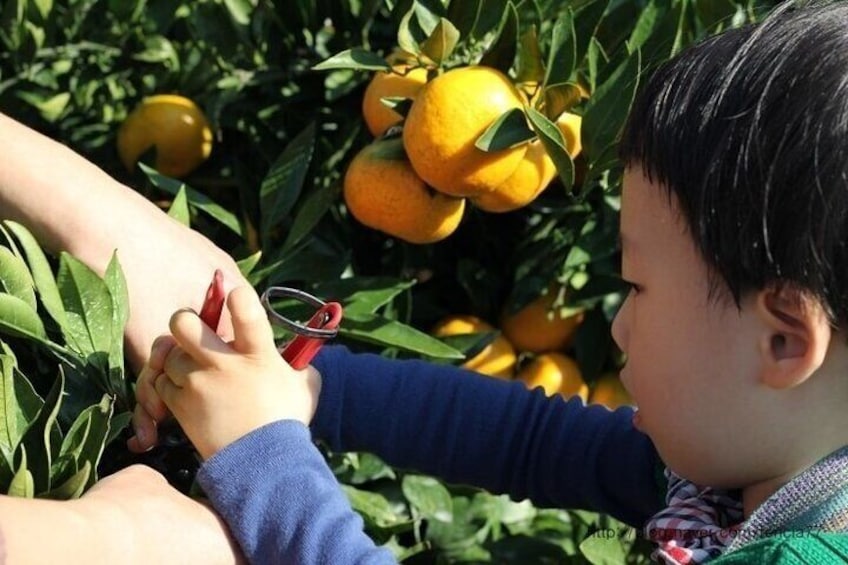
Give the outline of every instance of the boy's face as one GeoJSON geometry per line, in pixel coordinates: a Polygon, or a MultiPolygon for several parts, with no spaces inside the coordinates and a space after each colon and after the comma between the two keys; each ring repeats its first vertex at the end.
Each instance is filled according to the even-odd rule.
{"type": "Polygon", "coordinates": [[[628,358],[620,378],[639,408],[633,423],[651,437],[665,463],[677,473],[698,483],[716,486],[736,486],[754,478],[757,436],[756,398],[758,359],[757,352],[758,324],[743,300],[741,312],[726,296],[709,297],[708,267],[695,246],[677,206],[676,198],[669,199],[665,189],[650,182],[636,166],[625,171],[621,210],[622,277],[634,285],[613,322],[613,338],[628,358]]]}

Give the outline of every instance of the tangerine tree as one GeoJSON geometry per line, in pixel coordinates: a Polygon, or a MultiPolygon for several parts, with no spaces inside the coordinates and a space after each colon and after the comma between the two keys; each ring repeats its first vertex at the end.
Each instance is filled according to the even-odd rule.
{"type": "MultiPolygon", "coordinates": [[[[346,311],[338,340],[355,350],[468,366],[483,372],[487,352],[510,368],[498,376],[560,374],[560,391],[613,406],[626,402],[614,376],[624,360],[610,340],[609,325],[623,296],[618,273],[617,225],[622,167],[616,156],[617,140],[634,94],[646,73],[688,44],[719,31],[757,19],[773,2],[764,0],[427,0],[314,2],[310,0],[42,0],[7,2],[0,18],[0,110],[73,148],[232,254],[256,288],[285,283],[343,303],[346,311]],[[474,319],[469,327],[434,331],[437,323],[448,318],[474,319]]],[[[161,470],[177,486],[189,492],[196,461],[189,446],[161,447],[138,459],[123,448],[133,399],[132,376],[123,362],[120,336],[126,314],[126,289],[117,262],[102,280],[71,256],[47,257],[24,227],[6,222],[0,232],[0,363],[5,421],[14,423],[0,441],[0,485],[9,495],[77,497],[104,475],[139,459],[161,470]]],[[[621,526],[609,517],[580,511],[546,509],[397,469],[366,453],[325,453],[371,536],[408,562],[640,562],[648,555],[636,535],[610,539],[592,533],[621,526]]],[[[302,319],[297,305],[281,301],[278,310],[302,319]]]]}

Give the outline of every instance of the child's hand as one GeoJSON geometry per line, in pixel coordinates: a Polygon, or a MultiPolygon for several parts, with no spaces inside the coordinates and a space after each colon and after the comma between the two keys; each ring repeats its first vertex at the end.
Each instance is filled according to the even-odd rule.
{"type": "Polygon", "coordinates": [[[154,376],[147,375],[158,399],[145,402],[145,409],[156,421],[172,412],[204,459],[248,433],[266,424],[283,419],[296,419],[308,425],[317,405],[320,380],[316,370],[295,371],[283,360],[274,343],[272,330],[258,297],[251,287],[241,286],[230,292],[227,304],[232,317],[234,340],[227,344],[193,312],[188,310],[177,311],[169,320],[173,339],[158,339],[152,350],[148,367],[152,373],[161,364],[163,371],[154,376]]]}

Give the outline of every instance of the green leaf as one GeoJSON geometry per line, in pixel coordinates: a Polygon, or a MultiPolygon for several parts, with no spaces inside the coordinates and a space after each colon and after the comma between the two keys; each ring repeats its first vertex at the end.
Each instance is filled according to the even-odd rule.
{"type": "Polygon", "coordinates": [[[256,2],[249,0],[224,0],[224,3],[228,10],[234,22],[239,25],[246,26],[250,24],[251,17],[256,6],[256,2]]]}
{"type": "Polygon", "coordinates": [[[346,314],[359,315],[373,314],[380,308],[390,303],[399,295],[415,285],[415,281],[383,277],[367,277],[362,276],[321,282],[315,288],[314,293],[326,300],[333,300],[343,302],[346,314]]]}
{"type": "Polygon", "coordinates": [[[68,332],[74,336],[74,342],[82,347],[80,353],[86,356],[98,352],[109,352],[113,341],[112,332],[114,312],[111,295],[105,282],[89,267],[64,251],[61,255],[57,281],[68,319],[68,332]]]}
{"type": "Polygon", "coordinates": [[[58,486],[47,492],[43,497],[56,500],[70,500],[79,498],[85,491],[94,477],[93,469],[90,461],[85,461],[80,469],[73,474],[65,481],[58,486]]]}
{"type": "Polygon", "coordinates": [[[42,303],[50,316],[59,326],[64,331],[67,321],[65,312],[52,269],[45,255],[37,241],[28,229],[19,223],[7,220],[2,223],[14,234],[25,253],[34,282],[42,303]]]}
{"type": "Polygon", "coordinates": [[[539,44],[539,40],[536,25],[531,26],[522,33],[519,39],[518,59],[516,65],[516,82],[521,83],[532,83],[543,84],[545,73],[545,69],[539,44]]]}
{"type": "Polygon", "coordinates": [[[601,23],[608,8],[614,0],[592,0],[578,9],[575,13],[574,24],[576,43],[575,61],[577,66],[581,64],[586,56],[590,46],[595,39],[599,24],[601,23]]]}
{"type": "MultiPolygon", "coordinates": [[[[55,481],[64,481],[68,475],[68,471],[76,468],[85,463],[90,465],[92,469],[96,470],[108,439],[110,434],[110,426],[114,403],[110,396],[104,395],[99,404],[91,406],[81,412],[71,426],[62,443],[57,463],[53,469],[55,481]]],[[[96,471],[89,478],[85,488],[91,487],[96,480],[96,471]]]]}
{"type": "Polygon", "coordinates": [[[105,441],[105,445],[108,445],[117,438],[121,431],[123,431],[130,423],[133,416],[133,412],[121,412],[123,413],[114,414],[111,418],[109,424],[109,432],[105,441]]]}
{"type": "Polygon", "coordinates": [[[447,18],[440,18],[438,24],[430,35],[421,46],[421,52],[435,63],[440,64],[447,59],[453,52],[459,40],[460,36],[459,32],[447,18]]]}
{"type": "Polygon", "coordinates": [[[389,108],[401,116],[405,118],[412,106],[413,99],[402,97],[381,97],[380,103],[389,108]]]}
{"type": "Polygon", "coordinates": [[[624,548],[621,540],[616,536],[610,538],[595,534],[584,539],[579,545],[580,553],[585,557],[587,561],[593,565],[618,565],[625,562],[627,553],[624,548]]]}
{"type": "Polygon", "coordinates": [[[111,330],[111,344],[108,350],[110,384],[112,391],[118,392],[123,396],[127,388],[124,370],[124,332],[129,316],[129,294],[126,280],[118,260],[117,254],[113,253],[104,275],[103,280],[106,286],[111,302],[112,317],[111,330]]]}
{"type": "Polygon", "coordinates": [[[316,131],[316,123],[312,122],[291,141],[271,166],[269,172],[263,180],[260,189],[261,209],[261,238],[263,249],[269,245],[271,232],[277,227],[278,223],[288,216],[301,193],[314,150],[316,131]]]}
{"type": "Polygon", "coordinates": [[[10,469],[13,463],[12,455],[18,446],[30,421],[36,417],[43,403],[34,391],[31,385],[24,375],[17,370],[16,360],[10,351],[0,356],[0,378],[2,378],[2,399],[0,399],[0,451],[2,451],[5,467],[10,469]]]}
{"type": "Polygon", "coordinates": [[[0,287],[6,292],[24,301],[35,311],[37,307],[33,279],[26,265],[23,260],[6,247],[0,246],[0,287]]]}
{"type": "Polygon", "coordinates": [[[153,185],[172,195],[176,195],[181,188],[185,187],[190,205],[204,212],[239,236],[244,236],[241,225],[236,215],[213,201],[207,196],[187,186],[182,182],[162,175],[139,161],[138,165],[147,176],[153,185]]]}
{"type": "Polygon", "coordinates": [[[17,96],[37,109],[45,121],[52,123],[57,121],[65,111],[71,99],[71,93],[67,92],[62,92],[47,98],[37,94],[22,91],[16,93],[17,96]]]}
{"type": "Polygon", "coordinates": [[[344,320],[340,328],[341,335],[384,346],[397,347],[410,352],[416,353],[437,359],[464,359],[464,354],[447,345],[440,340],[405,324],[376,315],[370,315],[346,312],[344,320]]]}
{"type": "Polygon", "coordinates": [[[514,4],[510,1],[507,5],[502,18],[495,41],[491,44],[480,60],[479,64],[497,69],[507,74],[515,62],[518,46],[518,30],[519,22],[518,13],[514,4]]]}
{"type": "Polygon", "coordinates": [[[587,105],[583,116],[582,129],[585,133],[582,137],[584,150],[591,168],[603,170],[610,162],[608,157],[602,161],[601,157],[610,155],[607,149],[616,144],[630,109],[638,87],[641,68],[641,52],[637,50],[615,69],[608,79],[595,90],[587,105]]]}
{"type": "Polygon", "coordinates": [[[21,445],[21,461],[17,468],[13,477],[8,487],[7,495],[16,497],[27,498],[33,498],[35,494],[34,478],[27,468],[27,460],[26,451],[21,445]]]}
{"type": "Polygon", "coordinates": [[[517,146],[536,137],[535,133],[528,127],[525,113],[522,108],[515,108],[504,113],[487,128],[475,142],[475,147],[485,152],[493,152],[517,146]]]}
{"type": "Polygon", "coordinates": [[[26,302],[17,297],[0,292],[0,332],[16,337],[22,337],[34,340],[42,343],[47,341],[47,335],[42,322],[36,311],[26,302]]]}
{"type": "Polygon", "coordinates": [[[378,493],[360,489],[347,485],[340,485],[348,498],[353,509],[362,515],[363,519],[368,523],[381,528],[387,528],[408,522],[407,518],[401,514],[397,513],[389,502],[385,497],[378,493]]]}
{"type": "MultiPolygon", "coordinates": [[[[469,37],[473,40],[481,40],[490,33],[496,32],[504,20],[508,16],[507,11],[514,5],[508,0],[480,0],[473,28],[470,34],[463,34],[464,37],[469,37]]],[[[466,0],[454,0],[450,4],[464,3],[466,0]]]]}
{"type": "Polygon", "coordinates": [[[528,108],[527,115],[540,140],[544,144],[546,151],[556,166],[560,178],[566,190],[570,191],[574,183],[574,165],[565,147],[565,141],[558,127],[543,114],[532,108],[528,108]]]}
{"type": "Polygon", "coordinates": [[[631,53],[638,49],[640,49],[654,32],[660,20],[661,12],[655,0],[650,0],[648,4],[641,10],[638,20],[634,26],[627,43],[628,52],[631,53]]]}
{"type": "Polygon", "coordinates": [[[466,0],[456,1],[450,1],[446,18],[456,27],[461,38],[472,38],[472,34],[479,17],[484,4],[490,9],[491,0],[466,0]]]}
{"type": "Polygon", "coordinates": [[[292,250],[306,235],[310,234],[327,211],[336,203],[338,196],[338,186],[328,185],[319,189],[308,195],[293,220],[291,229],[288,234],[282,247],[284,251],[292,250]]]}
{"type": "Polygon", "coordinates": [[[571,8],[566,8],[556,22],[552,31],[551,48],[546,67],[545,85],[551,85],[564,83],[569,81],[576,65],[576,35],[574,27],[574,14],[571,8]]]}
{"type": "Polygon", "coordinates": [[[17,453],[22,459],[25,455],[28,459],[28,468],[31,472],[36,491],[40,493],[51,490],[51,469],[53,457],[58,456],[61,438],[61,433],[57,425],[57,418],[61,405],[65,383],[64,372],[60,369],[58,374],[36,417],[31,421],[19,444],[17,453]]]}
{"type": "Polygon", "coordinates": [[[353,48],[341,52],[331,57],[312,67],[312,70],[321,71],[335,69],[346,69],[376,71],[391,71],[391,66],[383,57],[362,48],[353,48]]]}
{"type": "Polygon", "coordinates": [[[450,493],[439,481],[431,477],[419,475],[408,475],[403,478],[401,487],[404,495],[410,503],[423,517],[447,523],[453,522],[453,505],[450,493]]]}
{"type": "Polygon", "coordinates": [[[262,251],[260,250],[236,262],[241,274],[245,277],[248,277],[253,271],[259,263],[263,255],[262,251]]]}
{"type": "Polygon", "coordinates": [[[168,211],[168,215],[176,220],[183,225],[190,226],[190,214],[185,187],[183,184],[179,189],[171,204],[168,211]]]}
{"type": "Polygon", "coordinates": [[[40,16],[43,21],[46,21],[52,10],[53,4],[53,0],[31,0],[31,5],[35,6],[38,11],[40,16]]]}

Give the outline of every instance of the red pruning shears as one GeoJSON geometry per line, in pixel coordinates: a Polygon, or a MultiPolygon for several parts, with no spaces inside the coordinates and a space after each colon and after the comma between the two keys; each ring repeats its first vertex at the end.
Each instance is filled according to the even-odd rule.
{"type": "MultiPolygon", "coordinates": [[[[325,302],[303,291],[286,287],[270,287],[261,294],[261,300],[273,323],[281,325],[298,335],[280,348],[280,352],[284,359],[295,369],[303,369],[308,365],[325,341],[336,336],[342,316],[342,306],[337,302],[325,302]],[[315,307],[316,311],[305,325],[291,320],[276,312],[270,302],[271,299],[281,297],[294,298],[315,307]]],[[[216,270],[208,290],[200,314],[201,319],[212,329],[217,329],[224,303],[223,275],[220,270],[216,270]]]]}

